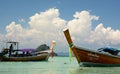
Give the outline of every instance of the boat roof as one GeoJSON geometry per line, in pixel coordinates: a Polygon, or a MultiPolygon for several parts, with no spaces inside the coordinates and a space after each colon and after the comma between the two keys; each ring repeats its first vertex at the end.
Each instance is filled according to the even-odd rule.
{"type": "Polygon", "coordinates": [[[8,42],[5,43],[18,43],[20,42],[12,41],[8,41],[8,42]]]}
{"type": "Polygon", "coordinates": [[[19,49],[22,51],[26,51],[24,52],[29,51],[36,51],[36,49],[28,48],[23,48],[25,49],[19,49]]]}

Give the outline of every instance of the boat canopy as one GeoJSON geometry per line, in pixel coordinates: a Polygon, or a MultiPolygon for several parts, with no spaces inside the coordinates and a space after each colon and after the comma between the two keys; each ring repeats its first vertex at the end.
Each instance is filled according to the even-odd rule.
{"type": "Polygon", "coordinates": [[[97,50],[100,52],[102,51],[107,52],[113,55],[118,55],[118,54],[120,51],[120,50],[116,49],[117,48],[108,47],[104,47],[97,50]]]}

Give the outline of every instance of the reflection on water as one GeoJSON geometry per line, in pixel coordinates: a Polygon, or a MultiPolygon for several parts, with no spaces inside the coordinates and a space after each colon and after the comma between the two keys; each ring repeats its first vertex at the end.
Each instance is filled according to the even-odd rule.
{"type": "Polygon", "coordinates": [[[48,62],[0,62],[0,74],[119,74],[120,72],[120,67],[79,67],[79,66],[76,60],[75,61],[75,57],[74,60],[71,62],[70,62],[68,57],[56,57],[52,59],[51,57],[48,62]]]}

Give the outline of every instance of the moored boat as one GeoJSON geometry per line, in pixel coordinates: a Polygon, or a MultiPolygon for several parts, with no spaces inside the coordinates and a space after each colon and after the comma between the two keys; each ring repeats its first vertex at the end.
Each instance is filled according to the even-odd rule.
{"type": "Polygon", "coordinates": [[[70,48],[71,48],[80,66],[106,66],[104,67],[109,66],[109,67],[112,66],[120,66],[120,55],[117,54],[120,52],[120,51],[116,49],[111,48],[113,49],[104,48],[106,49],[98,49],[98,51],[94,51],[86,48],[80,47],[74,45],[69,32],[69,29],[64,29],[64,34],[66,38],[70,48]]]}
{"type": "Polygon", "coordinates": [[[52,45],[50,49],[42,51],[36,51],[33,49],[26,49],[22,50],[18,49],[18,42],[12,42],[14,41],[10,42],[12,41],[8,42],[7,41],[6,48],[4,48],[0,54],[0,60],[3,61],[47,61],[48,59],[52,54],[55,42],[52,42],[52,45]],[[8,43],[10,46],[10,48],[7,48],[8,43]]]}

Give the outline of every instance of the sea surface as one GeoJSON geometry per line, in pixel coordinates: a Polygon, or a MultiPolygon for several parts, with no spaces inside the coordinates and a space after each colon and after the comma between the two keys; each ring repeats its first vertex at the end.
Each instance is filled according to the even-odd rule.
{"type": "Polygon", "coordinates": [[[77,62],[75,58],[72,58],[72,60],[70,63],[69,57],[56,57],[52,58],[49,58],[49,61],[45,62],[47,61],[42,61],[41,63],[40,61],[34,62],[0,62],[0,74],[120,74],[120,67],[80,67],[77,62]]]}

